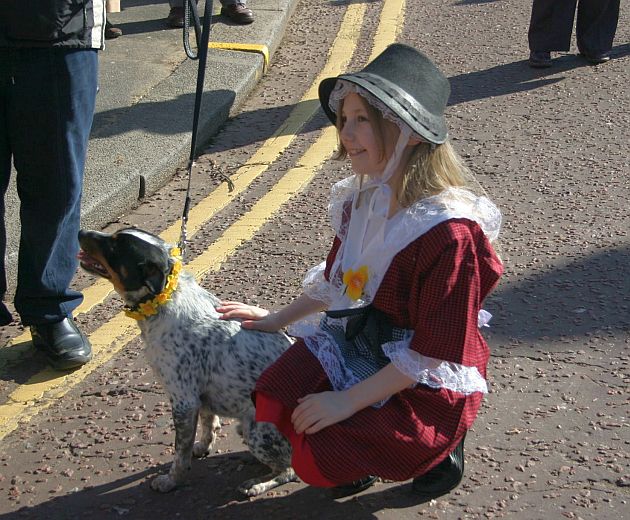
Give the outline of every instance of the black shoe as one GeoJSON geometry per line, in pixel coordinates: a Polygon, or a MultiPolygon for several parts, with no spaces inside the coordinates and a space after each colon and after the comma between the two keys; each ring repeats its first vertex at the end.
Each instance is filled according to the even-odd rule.
{"type": "Polygon", "coordinates": [[[238,2],[233,4],[225,6],[221,8],[221,15],[227,17],[232,21],[238,24],[251,24],[254,20],[253,12],[243,3],[238,2]]]}
{"type": "Polygon", "coordinates": [[[546,51],[531,51],[528,62],[530,67],[537,68],[547,68],[552,66],[551,57],[551,53],[546,51]]]}
{"type": "Polygon", "coordinates": [[[184,7],[171,7],[168,17],[166,19],[168,26],[172,28],[182,28],[184,25],[184,20],[185,12],[184,7]]]}
{"type": "Polygon", "coordinates": [[[60,322],[49,324],[31,325],[30,329],[33,343],[36,348],[42,351],[53,368],[60,370],[66,370],[78,367],[90,361],[92,357],[91,346],[86,336],[81,333],[71,318],[66,318],[60,322]]]}
{"type": "Polygon", "coordinates": [[[455,488],[461,482],[464,471],[464,438],[455,449],[442,462],[425,474],[414,479],[412,484],[412,488],[414,495],[419,497],[426,501],[436,498],[449,492],[455,488]]]}
{"type": "Polygon", "coordinates": [[[586,59],[589,63],[594,65],[606,63],[606,62],[610,61],[610,53],[608,52],[593,53],[581,52],[580,55],[586,59]]]}
{"type": "Polygon", "coordinates": [[[110,21],[106,21],[105,30],[105,39],[115,39],[121,36],[122,36],[123,33],[121,29],[112,25],[110,21]]]}
{"type": "Polygon", "coordinates": [[[372,486],[376,481],[378,477],[374,476],[369,476],[362,479],[357,480],[349,484],[334,487],[330,489],[330,493],[333,499],[337,499],[353,495],[358,493],[372,486]]]}
{"type": "Polygon", "coordinates": [[[9,324],[13,322],[13,317],[12,315],[4,304],[4,303],[0,301],[0,326],[10,325],[9,324]]]}

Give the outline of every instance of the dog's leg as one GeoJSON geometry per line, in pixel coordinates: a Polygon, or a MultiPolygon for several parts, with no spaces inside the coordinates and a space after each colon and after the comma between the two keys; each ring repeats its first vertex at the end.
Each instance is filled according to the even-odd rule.
{"type": "Polygon", "coordinates": [[[184,480],[185,475],[190,468],[193,445],[196,433],[197,419],[199,411],[199,404],[193,405],[189,403],[178,403],[174,402],[172,414],[175,430],[175,456],[168,474],[156,477],[151,483],[151,487],[155,490],[161,492],[169,492],[184,480]]]}
{"type": "Polygon", "coordinates": [[[193,448],[193,455],[196,457],[202,457],[207,455],[215,442],[216,436],[221,427],[220,418],[207,408],[202,405],[199,415],[201,429],[199,441],[195,442],[193,448]]]}
{"type": "Polygon", "coordinates": [[[269,423],[255,422],[253,413],[249,416],[244,418],[242,424],[244,440],[248,446],[251,453],[261,462],[270,467],[272,471],[265,476],[248,480],[239,485],[239,491],[248,496],[256,496],[276,487],[286,483],[299,480],[291,466],[291,446],[287,439],[282,436],[275,426],[269,423]]]}

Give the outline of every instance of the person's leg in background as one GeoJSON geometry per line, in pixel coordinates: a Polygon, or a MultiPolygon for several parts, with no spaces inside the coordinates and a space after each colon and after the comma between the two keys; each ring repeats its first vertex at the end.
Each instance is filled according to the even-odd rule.
{"type": "Polygon", "coordinates": [[[253,13],[251,9],[247,8],[245,0],[221,0],[222,7],[221,10],[221,14],[237,24],[241,24],[243,25],[252,23],[254,19],[253,13]]]}
{"type": "Polygon", "coordinates": [[[114,39],[119,37],[123,34],[121,29],[113,25],[109,18],[109,13],[116,13],[120,12],[120,0],[106,0],[106,9],[107,17],[105,29],[105,39],[114,39]]]}
{"type": "Polygon", "coordinates": [[[11,171],[11,155],[9,142],[7,114],[8,114],[8,89],[10,84],[11,78],[9,63],[9,50],[5,48],[0,49],[0,220],[0,327],[9,324],[12,320],[12,315],[6,307],[2,300],[3,300],[7,291],[7,285],[5,265],[6,242],[5,213],[5,195],[9,182],[11,171]]]}
{"type": "Polygon", "coordinates": [[[529,64],[533,67],[551,67],[551,51],[569,51],[577,0],[534,0],[532,7],[528,38],[530,53],[529,64]]]}
{"type": "MultiPolygon", "coordinates": [[[[253,13],[251,9],[247,8],[245,0],[221,0],[221,15],[228,18],[235,23],[243,25],[252,23],[254,19],[253,13]]],[[[166,20],[168,25],[173,28],[179,28],[183,27],[185,14],[184,7],[184,0],[169,0],[170,10],[169,14],[166,20]]]]}
{"type": "Polygon", "coordinates": [[[82,365],[91,359],[91,348],[87,339],[76,327],[72,319],[72,313],[82,300],[82,294],[68,288],[77,268],[78,241],[77,237],[80,224],[80,208],[85,160],[94,111],[98,77],[97,50],[72,50],[57,48],[14,49],[12,85],[9,94],[9,113],[8,122],[10,145],[17,176],[16,180],[20,204],[21,233],[18,263],[18,280],[15,298],[15,307],[24,325],[30,326],[35,346],[44,351],[53,368],[66,369],[82,365]]]}
{"type": "Polygon", "coordinates": [[[577,44],[580,52],[590,63],[595,64],[606,63],[610,58],[610,53],[618,23],[620,4],[620,0],[580,0],[578,5],[576,29],[577,44]]]}
{"type": "Polygon", "coordinates": [[[174,28],[180,28],[184,26],[184,0],[169,0],[170,11],[166,19],[168,26],[174,28]]]}

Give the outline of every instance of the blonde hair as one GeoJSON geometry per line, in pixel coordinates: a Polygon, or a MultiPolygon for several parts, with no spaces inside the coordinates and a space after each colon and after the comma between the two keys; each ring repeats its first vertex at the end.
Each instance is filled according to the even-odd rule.
{"type": "Polygon", "coordinates": [[[407,164],[403,169],[401,181],[396,194],[399,204],[403,207],[407,207],[420,199],[438,194],[448,188],[455,187],[464,187],[471,188],[472,182],[472,175],[448,140],[447,141],[442,144],[433,146],[429,143],[421,143],[416,146],[407,164]]]}
{"type": "MultiPolygon", "coordinates": [[[[396,196],[399,204],[403,207],[408,207],[418,200],[435,195],[451,187],[464,187],[471,188],[474,183],[472,175],[450,143],[446,142],[437,146],[423,141],[416,146],[403,169],[401,181],[396,191],[396,196]]],[[[385,125],[386,121],[380,111],[369,103],[363,97],[359,96],[368,113],[369,119],[379,147],[379,158],[384,159],[385,149],[384,145],[385,125]]],[[[343,125],[341,114],[343,103],[343,98],[339,104],[336,124],[338,139],[338,149],[334,158],[343,161],[347,156],[347,152],[341,141],[340,136],[343,125]]]]}

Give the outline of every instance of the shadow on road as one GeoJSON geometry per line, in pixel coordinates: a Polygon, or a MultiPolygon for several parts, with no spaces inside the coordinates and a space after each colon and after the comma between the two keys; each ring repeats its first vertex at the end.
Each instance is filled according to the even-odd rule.
{"type": "MultiPolygon", "coordinates": [[[[127,134],[139,129],[161,135],[175,135],[192,131],[192,117],[195,98],[194,94],[184,94],[168,100],[152,101],[144,101],[129,107],[118,108],[96,113],[94,117],[91,139],[107,138],[116,135],[127,134]]],[[[204,101],[204,106],[212,102],[214,110],[219,109],[228,113],[232,106],[235,98],[234,90],[216,90],[206,94],[204,101]]]]}
{"type": "Polygon", "coordinates": [[[168,494],[160,494],[150,489],[149,483],[158,469],[162,472],[167,471],[168,466],[138,472],[117,480],[57,497],[32,507],[24,507],[3,517],[37,520],[87,518],[94,520],[117,518],[149,518],[156,520],[181,518],[187,520],[192,519],[241,520],[245,518],[272,518],[277,520],[314,519],[377,519],[379,511],[401,509],[420,505],[420,501],[412,495],[409,482],[400,484],[389,484],[377,483],[374,487],[360,495],[340,501],[331,500],[326,490],[306,486],[301,483],[287,484],[256,499],[248,499],[239,494],[236,488],[243,480],[266,473],[266,468],[256,462],[248,452],[227,454],[218,454],[206,459],[194,462],[188,482],[180,488],[168,494]],[[216,467],[223,468],[217,472],[216,467]]]}
{"type": "Polygon", "coordinates": [[[499,288],[488,300],[488,309],[494,315],[489,335],[500,340],[520,340],[526,343],[542,339],[583,341],[590,336],[610,337],[630,333],[630,245],[607,251],[599,252],[543,273],[526,277],[514,284],[499,288]]]}
{"type": "MultiPolygon", "coordinates": [[[[451,91],[449,107],[486,98],[508,95],[533,90],[566,80],[562,73],[576,68],[590,66],[583,58],[577,55],[565,55],[554,59],[554,67],[547,69],[531,69],[525,60],[501,65],[484,70],[465,73],[450,77],[451,91]]],[[[300,103],[293,105],[277,106],[270,108],[240,113],[238,117],[241,122],[245,122],[251,130],[247,135],[241,137],[238,146],[260,142],[271,136],[281,122],[294,108],[298,107],[300,103]]],[[[614,47],[612,54],[614,60],[630,54],[630,43],[614,47]]],[[[318,124],[309,123],[301,132],[316,130],[331,123],[324,117],[318,117],[318,124]]],[[[225,151],[225,148],[211,148],[213,152],[225,151]]],[[[313,103],[312,100],[304,103],[313,103]]]]}
{"type": "MultiPolygon", "coordinates": [[[[565,80],[565,77],[558,75],[570,70],[581,67],[593,67],[585,59],[578,55],[568,54],[553,59],[553,66],[545,69],[532,69],[525,60],[505,64],[479,71],[469,72],[450,77],[451,89],[451,95],[449,101],[450,106],[486,98],[507,95],[532,90],[565,80]]],[[[630,55],[630,43],[614,47],[611,53],[612,59],[618,59],[630,55]]]]}

